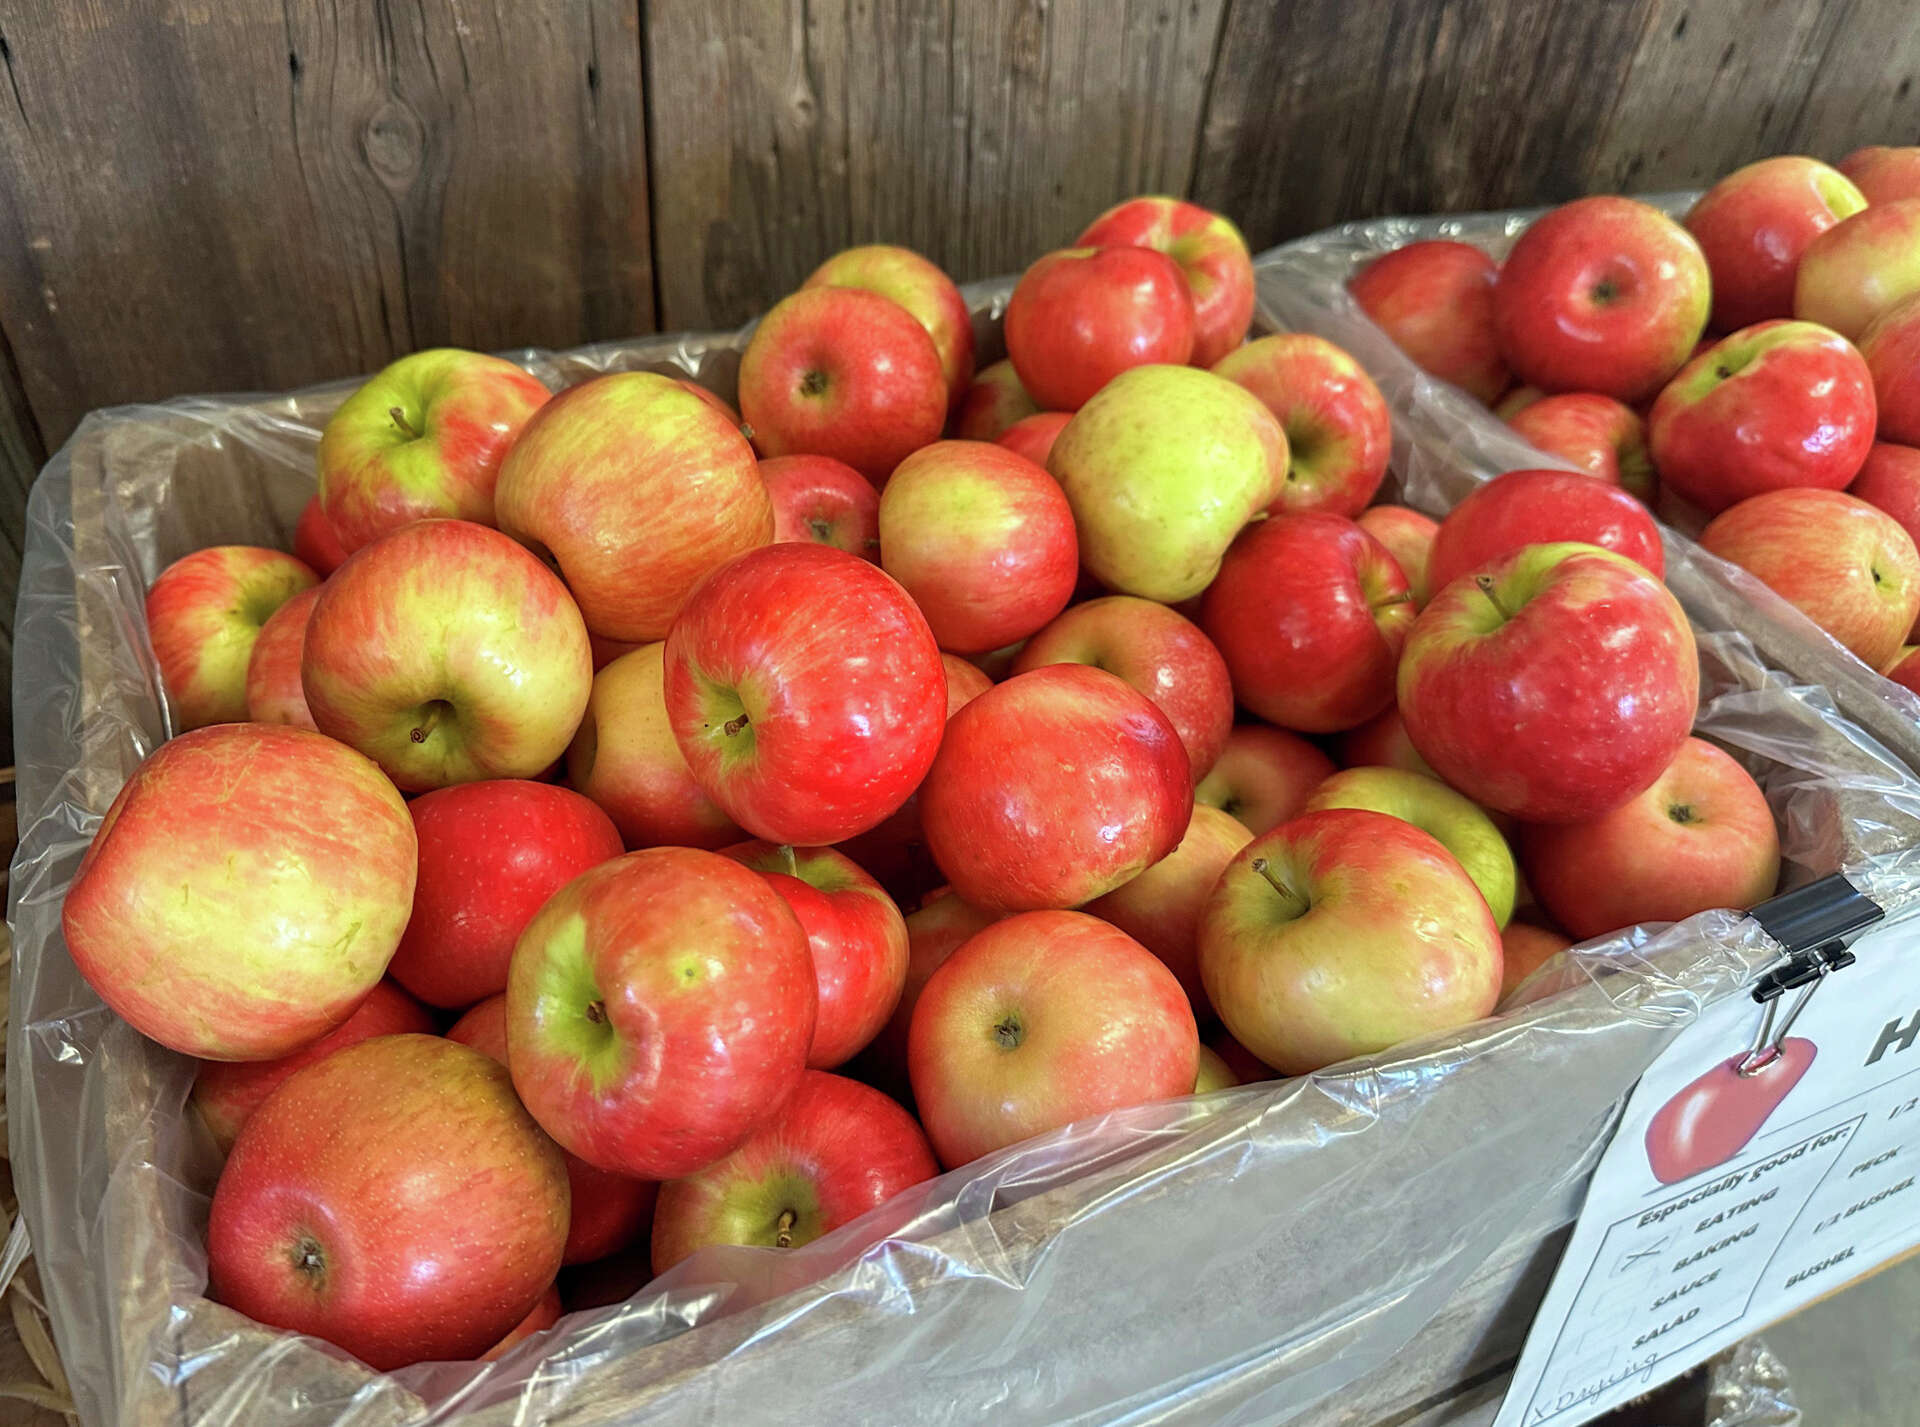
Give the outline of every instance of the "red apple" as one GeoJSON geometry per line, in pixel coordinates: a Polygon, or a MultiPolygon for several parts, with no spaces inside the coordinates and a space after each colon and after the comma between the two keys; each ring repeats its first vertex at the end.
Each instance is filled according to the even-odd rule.
{"type": "Polygon", "coordinates": [[[854,1080],[809,1069],[777,1118],[720,1161],[663,1187],[653,1227],[652,1264],[662,1274],[704,1246],[730,1244],[779,1249],[799,1247],[833,1231],[940,1172],[930,1145],[912,1116],[884,1093],[854,1080]]]}
{"type": "Polygon", "coordinates": [[[1920,444],[1920,296],[1914,296],[1889,309],[1874,320],[1860,337],[1860,354],[1872,379],[1878,414],[1878,433],[1883,440],[1910,445],[1920,444]]]}
{"type": "Polygon", "coordinates": [[[1550,959],[1573,944],[1571,938],[1549,929],[1519,921],[1512,921],[1502,930],[1503,962],[1503,977],[1499,995],[1502,1003],[1506,1002],[1523,982],[1550,959]]]}
{"type": "Polygon", "coordinates": [[[584,716],[567,753],[568,781],[607,812],[629,848],[668,845],[716,849],[740,840],[742,832],[698,786],[673,735],[664,698],[664,642],[647,645],[616,658],[595,675],[584,716]]]}
{"type": "Polygon", "coordinates": [[[724,398],[698,381],[690,378],[673,378],[677,385],[694,395],[723,417],[737,429],[742,427],[741,419],[736,409],[724,398]]]}
{"type": "Polygon", "coordinates": [[[1594,196],[1559,206],[1532,223],[1515,244],[1494,287],[1494,314],[1501,350],[1517,379],[1551,392],[1590,391],[1634,403],[1653,395],[1682,365],[1705,327],[1710,301],[1709,269],[1699,246],[1688,232],[1652,206],[1624,197],[1594,196]]]}
{"type": "Polygon", "coordinates": [[[1693,205],[1684,222],[1705,255],[1711,277],[1713,327],[1727,333],[1767,320],[1792,317],[1795,277],[1802,252],[1815,237],[1866,206],[1867,200],[1846,176],[1818,160],[1796,156],[1777,156],[1746,165],[1722,178],[1693,205]]]}
{"type": "Polygon", "coordinates": [[[900,911],[877,882],[845,855],[830,847],[800,848],[752,840],[722,850],[724,854],[761,873],[788,904],[805,932],[817,983],[817,1014],[807,1062],[811,1069],[831,1069],[844,1063],[870,1042],[892,1014],[905,981],[909,954],[908,933],[900,911]]]}
{"type": "Polygon", "coordinates": [[[293,539],[293,554],[323,580],[343,563],[349,553],[327,520],[317,493],[305,505],[297,522],[293,539]]]}
{"type": "Polygon", "coordinates": [[[1857,340],[1877,316],[1920,292],[1920,196],[1872,205],[1818,236],[1805,250],[1796,278],[1793,317],[1830,328],[1849,340],[1857,340]]]}
{"type": "Polygon", "coordinates": [[[461,1009],[504,990],[514,946],[522,930],[548,898],[577,875],[623,852],[621,836],[609,817],[587,798],[572,790],[524,780],[489,780],[433,791],[409,804],[420,854],[412,918],[390,965],[388,974],[423,1001],[440,1008],[461,1009]]]}
{"type": "MultiPolygon", "coordinates": [[[[1373,766],[1395,768],[1437,777],[1412,744],[1397,706],[1391,706],[1374,719],[1342,735],[1338,745],[1340,765],[1346,768],[1373,766]]],[[[1305,797],[1295,811],[1303,810],[1305,797]]]]}
{"type": "Polygon", "coordinates": [[[1046,254],[1027,269],[1008,301],[1004,327],[1009,357],[1023,387],[1044,410],[1075,412],[1116,375],[1132,368],[1160,364],[1184,365],[1192,356],[1195,332],[1194,307],[1184,276],[1171,258],[1144,247],[1078,247],[1046,254]]]}
{"type": "Polygon", "coordinates": [[[254,722],[279,723],[318,731],[305,700],[301,671],[306,627],[320,592],[317,586],[300,591],[285,602],[261,626],[248,661],[245,686],[247,719],[254,722]]]}
{"type": "Polygon", "coordinates": [[[234,724],[197,730],[165,742],[136,769],[100,822],[62,906],[63,938],[77,968],[111,1008],[139,1031],[173,1050],[211,1060],[272,1060],[315,1040],[344,1021],[380,979],[407,923],[415,882],[415,838],[404,802],[372,762],[320,734],[271,724],[234,724]]]}
{"type": "Polygon", "coordinates": [[[1920,694],[1920,658],[1915,657],[1920,651],[1920,646],[1904,645],[1894,659],[1883,671],[1885,677],[1914,693],[1920,694]]]}
{"type": "Polygon", "coordinates": [[[693,848],[655,848],[628,854],[584,873],[550,899],[527,927],[515,949],[506,995],[509,1060],[515,1087],[535,1118],[567,1149],[597,1167],[638,1178],[662,1180],[692,1173],[728,1153],[774,1117],[804,1070],[816,1015],[816,982],[805,935],[787,904],[761,876],[725,857],[693,848]]]}
{"type": "Polygon", "coordinates": [[[562,1303],[557,1284],[550,1287],[518,1325],[490,1349],[478,1356],[478,1361],[496,1361],[524,1341],[554,1325],[562,1314],[562,1303]]]}
{"type": "Polygon", "coordinates": [[[1203,596],[1200,623],[1225,658],[1239,702],[1263,718],[1299,732],[1320,733],[1349,729],[1375,716],[1392,701],[1396,665],[1415,612],[1405,578],[1384,546],[1347,518],[1325,514],[1278,516],[1249,527],[1230,548],[1218,576],[1203,596]]]}
{"type": "Polygon", "coordinates": [[[1525,827],[1519,844],[1529,883],[1540,904],[1577,940],[1642,923],[1677,921],[1713,907],[1745,910],[1773,895],[1780,871],[1780,844],[1766,797],[1752,777],[1726,752],[1698,738],[1689,738],[1671,764],[1650,787],[1620,807],[1586,822],[1525,827]]]}
{"type": "Polygon", "coordinates": [[[1056,438],[1072,418],[1072,414],[1064,412],[1039,412],[1021,419],[993,438],[997,443],[1044,467],[1047,463],[1056,438]]]}
{"type": "MultiPolygon", "coordinates": [[[[651,1221],[659,1186],[654,1182],[600,1169],[573,1154],[563,1151],[571,1208],[568,1232],[561,1263],[568,1265],[598,1260],[640,1239],[651,1221]]],[[[494,994],[473,1007],[447,1032],[447,1038],[475,1049],[502,1066],[509,1065],[506,999],[504,993],[494,994]]]]}
{"type": "Polygon", "coordinates": [[[670,726],[696,782],[718,806],[750,833],[769,841],[816,847],[843,840],[878,824],[911,796],[931,765],[945,724],[944,674],[934,636],[907,592],[874,565],[823,545],[773,545],[738,558],[700,585],[666,642],[664,686],[670,726]]]}
{"type": "Polygon", "coordinates": [[[1480,249],[1455,241],[1431,240],[1412,243],[1370,261],[1347,284],[1356,302],[1419,367],[1490,405],[1506,390],[1511,377],[1500,352],[1493,314],[1493,293],[1499,266],[1480,249]]]}
{"type": "Polygon", "coordinates": [[[1779,490],[1747,499],[1718,516],[1701,532],[1700,543],[1707,551],[1744,568],[1796,607],[1873,670],[1882,669],[1900,649],[1920,612],[1920,558],[1912,539],[1894,518],[1852,495],[1828,490],[1779,490]]]}
{"type": "Polygon", "coordinates": [[[1429,565],[1431,549],[1439,527],[1433,519],[1411,508],[1395,505],[1377,505],[1364,510],[1355,518],[1358,525],[1387,549],[1405,578],[1416,609],[1423,607],[1430,595],[1429,565]]]}
{"type": "Polygon", "coordinates": [[[999,914],[977,908],[943,886],[930,892],[917,910],[904,918],[909,942],[909,958],[901,995],[889,1020],[874,1039],[864,1060],[873,1068],[884,1087],[903,1096],[909,1093],[907,1051],[911,1020],[920,995],[930,977],[964,942],[999,919],[999,914]]]}
{"type": "Polygon", "coordinates": [[[1301,816],[1252,841],[1229,862],[1201,915],[1199,965],[1208,995],[1231,1034],[1261,1060],[1284,1074],[1303,1074],[1490,1014],[1499,995],[1502,961],[1500,934],[1474,883],[1436,839],[1411,824],[1372,810],[1334,809],[1301,816]]]}
{"type": "Polygon", "coordinates": [[[1889,514],[1920,546],[1920,449],[1876,441],[1847,492],[1889,514]]]}
{"type": "Polygon", "coordinates": [[[662,639],[700,577],[735,555],[765,544],[774,537],[773,509],[752,450],[734,422],[671,378],[640,371],[602,376],[563,392],[531,420],[502,467],[495,498],[501,529],[551,557],[593,633],[613,640],[647,642],[662,639]]]}
{"type": "Polygon", "coordinates": [[[560,1153],[517,1101],[507,1071],[473,1050],[432,1035],[394,1035],[363,1042],[298,1071],[248,1120],[213,1193],[207,1233],[209,1296],[266,1325],[325,1338],[383,1372],[422,1361],[472,1357],[490,1348],[526,1316],[554,1281],[568,1229],[568,1190],[560,1153]]]}
{"type": "Polygon", "coordinates": [[[1843,338],[1810,322],[1772,321],[1737,331],[1689,363],[1662,392],[1652,408],[1649,435],[1653,459],[1668,487],[1711,514],[1765,491],[1796,487],[1843,488],[1855,477],[1873,442],[1876,410],[1874,381],[1862,356],[1843,338]]]}
{"type": "Polygon", "coordinates": [[[1186,280],[1194,310],[1193,365],[1211,366],[1244,340],[1251,322],[1255,297],[1255,282],[1250,253],[1240,232],[1226,217],[1173,197],[1134,197],[1107,210],[1081,233],[1074,246],[1080,248],[1128,245],[1153,249],[1172,258],[1186,280]]]}
{"type": "Polygon", "coordinates": [[[782,300],[761,319],[742,358],[739,380],[741,410],[764,456],[807,454],[831,456],[854,467],[878,487],[907,454],[939,438],[948,411],[948,387],[935,341],[911,312],[885,297],[856,287],[808,287],[782,300]]]}
{"type": "Polygon", "coordinates": [[[591,652],[580,611],[554,573],[505,534],[470,522],[437,519],[405,526],[362,550],[328,581],[310,617],[303,650],[302,682],[318,730],[369,755],[407,792],[485,778],[536,776],[562,756],[581,719],[592,682],[591,652]]]}
{"type": "Polygon", "coordinates": [[[1490,810],[1540,822],[1575,822],[1599,816],[1648,788],[1670,763],[1690,731],[1698,700],[1698,662],[1692,631],[1678,603],[1657,577],[1627,557],[1583,543],[1528,545],[1442,590],[1420,616],[1406,642],[1398,677],[1398,704],[1416,749],[1447,783],[1490,810]]]}
{"type": "Polygon", "coordinates": [[[1335,771],[1334,763],[1318,746],[1293,733],[1259,724],[1242,724],[1231,729],[1219,758],[1195,788],[1195,801],[1226,812],[1257,836],[1297,815],[1316,786],[1335,771]]]}
{"type": "Polygon", "coordinates": [[[1392,444],[1391,420],[1383,397],[1364,369],[1339,347],[1311,333],[1284,333],[1262,338],[1237,349],[1212,366],[1213,372],[1246,388],[1274,413],[1287,438],[1288,465],[1284,482],[1269,510],[1274,513],[1319,511],[1354,516],[1369,503],[1384,477],[1392,444]]]}
{"type": "Polygon", "coordinates": [[[797,455],[762,460],[759,469],[774,509],[774,542],[818,542],[877,563],[879,558],[878,493],[865,477],[843,462],[825,456],[797,455]]]}
{"type": "Polygon", "coordinates": [[[589,632],[589,646],[591,651],[594,671],[596,675],[604,668],[622,656],[648,646],[642,643],[608,639],[589,632]]]}
{"type": "Polygon", "coordinates": [[[371,378],[336,409],[321,432],[318,450],[319,495],[328,523],[346,550],[354,551],[414,521],[443,517],[494,525],[496,485],[505,456],[533,416],[550,398],[545,385],[510,361],[476,352],[444,348],[415,352],[396,361],[371,378]]]}
{"type": "Polygon", "coordinates": [[[830,287],[866,290],[897,303],[924,327],[934,344],[950,403],[958,403],[970,385],[974,370],[974,341],[971,315],[957,286],[937,265],[907,248],[885,245],[869,245],[845,249],[827,260],[808,277],[803,288],[830,287]]]}
{"type": "Polygon", "coordinates": [[[1119,676],[1158,707],[1177,731],[1196,783],[1214,766],[1233,727],[1233,692],[1225,661],[1200,628],[1167,606],[1129,596],[1110,596],[1070,607],[1027,642],[1013,662],[1016,675],[1051,664],[1088,664],[1119,676]]]}
{"type": "Polygon", "coordinates": [[[1644,502],[1651,502],[1655,495],[1654,463],[1648,453],[1645,427],[1639,415],[1617,400],[1595,393],[1569,393],[1539,398],[1512,417],[1507,424],[1532,445],[1609,484],[1624,488],[1644,502]]]}
{"type": "Polygon", "coordinates": [[[1004,359],[980,370],[954,410],[950,433],[957,439],[993,440],[1021,419],[1038,413],[1040,408],[1022,387],[1010,361],[1004,359]]]}
{"type": "Polygon", "coordinates": [[[216,546],[193,552],[170,564],[155,580],[145,597],[146,626],[176,731],[245,720],[247,671],[254,645],[265,623],[288,599],[316,584],[316,575],[300,561],[280,551],[248,546],[216,546]]]}
{"type": "Polygon", "coordinates": [[[1192,1012],[1177,979],[1157,958],[1118,929],[1085,914],[1049,909],[1011,917],[977,933],[932,974],[915,1009],[909,1043],[912,1086],[923,1124],[942,1164],[950,1169],[1008,1145],[1106,1111],[1191,1094],[1198,1067],[1198,1037],[1192,1012]]]}
{"type": "Polygon", "coordinates": [[[1187,826],[1192,806],[1192,782],[1187,758],[1172,723],[1149,700],[1112,673],[1067,663],[1021,673],[976,698],[953,717],[919,796],[928,849],[957,894],[985,909],[1004,912],[1076,906],[1126,882],[1174,850],[1187,826]]]}
{"type": "Polygon", "coordinates": [[[879,498],[881,565],[913,597],[942,649],[964,654],[986,652],[1030,636],[1066,606],[1079,576],[1079,563],[1073,513],[1059,485],[1041,466],[995,443],[942,441],[920,449],[900,463],[879,498]]]}
{"type": "Polygon", "coordinates": [[[1904,199],[1920,198],[1920,147],[1866,146],[1853,151],[1840,161],[1836,168],[1856,185],[1869,204],[1881,205],[1904,199]]]}
{"type": "Polygon", "coordinates": [[[1214,1018],[1199,973],[1197,942],[1201,913],[1223,869],[1254,835],[1232,815],[1202,803],[1196,804],[1186,834],[1173,852],[1128,882],[1087,904],[1084,910],[1119,928],[1158,957],[1175,975],[1188,997],[1197,1021],[1214,1018]]]}
{"type": "Polygon", "coordinates": [[[207,1061],[199,1065],[190,1099],[222,1153],[230,1150],[242,1126],[258,1107],[296,1071],[339,1050],[379,1036],[407,1033],[434,1034],[437,1028],[427,1010],[390,980],[379,981],[348,1017],[319,1038],[280,1058],[242,1063],[207,1061]]]}
{"type": "Polygon", "coordinates": [[[1471,492],[1442,522],[1432,550],[1429,571],[1436,592],[1527,545],[1574,541],[1600,546],[1630,558],[1658,577],[1664,574],[1664,553],[1659,528],[1643,503],[1623,490],[1572,473],[1554,470],[1509,471],[1471,492]]]}

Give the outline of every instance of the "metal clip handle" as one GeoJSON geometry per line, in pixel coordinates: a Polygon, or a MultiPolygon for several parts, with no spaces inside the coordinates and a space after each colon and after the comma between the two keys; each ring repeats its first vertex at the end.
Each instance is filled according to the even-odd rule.
{"type": "Polygon", "coordinates": [[[1814,950],[1800,954],[1762,977],[1752,991],[1753,998],[1764,1006],[1764,1015],[1750,1046],[1734,1068],[1743,1079],[1757,1074],[1780,1057],[1782,1046],[1799,1016],[1828,976],[1855,963],[1855,956],[1836,940],[1814,950]],[[1790,989],[1798,992],[1783,1017],[1777,1016],[1781,996],[1790,989]]]}

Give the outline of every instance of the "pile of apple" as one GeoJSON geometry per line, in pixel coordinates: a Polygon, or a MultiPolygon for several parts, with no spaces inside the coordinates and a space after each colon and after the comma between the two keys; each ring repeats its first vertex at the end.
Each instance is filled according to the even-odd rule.
{"type": "Polygon", "coordinates": [[[1649,205],[1609,195],[1582,199],[1546,213],[1523,232],[1503,266],[1466,243],[1413,242],[1372,262],[1351,281],[1352,295],[1419,365],[1479,398],[1537,447],[1633,494],[1699,535],[1702,546],[1757,576],[1873,669],[1920,693],[1920,651],[1914,644],[1920,597],[1920,148],[1865,147],[1833,166],[1791,155],[1751,163],[1718,181],[1677,224],[1649,205]]]}
{"type": "Polygon", "coordinates": [[[265,1323],[322,1336],[379,1368],[486,1353],[555,1321],[563,1265],[574,1306],[621,1297],[706,1245],[800,1246],[936,1173],[1089,1115],[1333,1063],[1476,1020],[1568,939],[1767,897],[1780,859],[1765,798],[1733,758],[1690,735],[1699,686],[1693,634],[1662,579],[1660,534],[1639,501],[1584,474],[1522,470],[1489,484],[1440,524],[1374,499],[1392,434],[1383,397],[1348,354],[1311,335],[1247,337],[1255,296],[1246,245],[1227,220],[1173,199],[1135,199],[1025,272],[1004,319],[1009,358],[975,375],[969,313],[946,275],[900,248],[843,252],[763,318],[741,360],[738,412],[689,382],[651,373],[607,374],[554,395],[510,363],[456,350],[411,355],[367,382],[328,422],[296,550],[202,549],[162,571],[146,601],[150,638],[180,733],[139,767],[102,822],[64,906],[66,945],[94,988],[137,1031],[201,1061],[192,1100],[226,1158],[207,1225],[211,1295],[265,1323]]]}

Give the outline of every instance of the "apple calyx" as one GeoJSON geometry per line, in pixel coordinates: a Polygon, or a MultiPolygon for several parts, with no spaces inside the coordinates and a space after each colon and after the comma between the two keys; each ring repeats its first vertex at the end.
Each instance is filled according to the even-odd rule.
{"type": "Polygon", "coordinates": [[[816,397],[825,394],[830,380],[825,372],[817,368],[813,368],[806,371],[802,376],[800,384],[800,394],[810,397],[816,397]]]}
{"type": "Polygon", "coordinates": [[[1024,1028],[1016,1012],[1007,1012],[993,1027],[993,1036],[1001,1049],[1010,1051],[1018,1048],[1024,1040],[1024,1028]]]}
{"type": "Polygon", "coordinates": [[[1288,884],[1265,857],[1257,857],[1250,862],[1251,869],[1262,877],[1284,899],[1291,919],[1303,915],[1310,907],[1310,900],[1288,884]]]}
{"type": "Polygon", "coordinates": [[[1669,818],[1676,823],[1684,825],[1698,821],[1698,817],[1693,808],[1688,804],[1682,803],[1670,806],[1667,811],[1669,818]]]}
{"type": "MultiPolygon", "coordinates": [[[[808,519],[808,526],[813,535],[814,539],[820,543],[831,544],[832,527],[828,520],[819,516],[813,516],[808,519]]],[[[877,544],[877,540],[871,543],[877,544]]]]}
{"type": "Polygon", "coordinates": [[[389,408],[389,414],[394,423],[403,434],[410,440],[419,440],[423,433],[410,424],[403,409],[397,405],[389,408]]]}
{"type": "Polygon", "coordinates": [[[776,1226],[775,1248],[786,1249],[793,1247],[793,1230],[797,1221],[797,1216],[791,1208],[783,1208],[779,1216],[776,1226]]]}
{"type": "Polygon", "coordinates": [[[326,1277],[326,1257],[319,1241],[309,1233],[303,1232],[292,1243],[290,1254],[291,1268],[311,1288],[317,1290],[323,1285],[326,1277]]]}
{"type": "Polygon", "coordinates": [[[584,1015],[589,1023],[595,1025],[603,1025],[607,1019],[607,1014],[604,1000],[596,998],[588,1003],[584,1009],[584,1015]]]}

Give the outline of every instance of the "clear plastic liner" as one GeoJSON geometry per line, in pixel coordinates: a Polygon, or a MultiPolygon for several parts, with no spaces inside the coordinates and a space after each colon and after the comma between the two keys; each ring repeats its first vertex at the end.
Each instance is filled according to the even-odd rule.
{"type": "Polygon", "coordinates": [[[1745,1339],[1710,1362],[1706,1427],[1800,1427],[1802,1415],[1795,1402],[1786,1368],[1761,1339],[1756,1337],[1745,1339]]]}
{"type": "MultiPolygon", "coordinates": [[[[206,1299],[203,1228],[219,1159],[184,1104],[193,1068],[112,1017],[78,975],[61,941],[59,906],[92,831],[120,784],[169,727],[144,630],[141,593],[159,568],[190,549],[219,542],[284,543],[308,494],[318,428],[350,383],[287,396],[184,400],[93,414],[34,486],[15,638],[20,847],[13,868],[14,977],[7,1088],[13,1168],[57,1336],[83,1417],[92,1424],[243,1424],[840,1422],[1183,1423],[1371,1422],[1444,1393],[1523,1327],[1621,1098],[1674,1033],[1714,999],[1736,993],[1780,952],[1751,919],[1718,912],[1593,943],[1540,972],[1521,1011],[1313,1075],[1085,1121],[945,1175],[802,1250],[706,1249],[616,1307],[570,1315],[494,1364],[429,1364],[383,1376],[322,1343],[266,1329],[206,1299]]],[[[1896,917],[1920,902],[1920,785],[1887,747],[1839,715],[1820,683],[1826,668],[1770,610],[1720,600],[1720,573],[1676,544],[1673,577],[1700,631],[1704,703],[1699,726],[1756,771],[1779,818],[1791,882],[1844,869],[1896,917]]],[[[556,387],[604,370],[647,367],[694,376],[730,395],[741,334],[514,354],[556,387]]],[[[1460,472],[1404,429],[1395,452],[1404,488],[1434,507],[1456,496],[1460,472]]],[[[1262,259],[1263,321],[1314,326],[1274,272],[1302,255],[1289,249],[1262,259]]],[[[1426,409],[1449,413],[1458,443],[1480,431],[1439,389],[1393,394],[1407,427],[1426,409]]],[[[1006,283],[970,289],[988,356],[1006,283]]]]}

